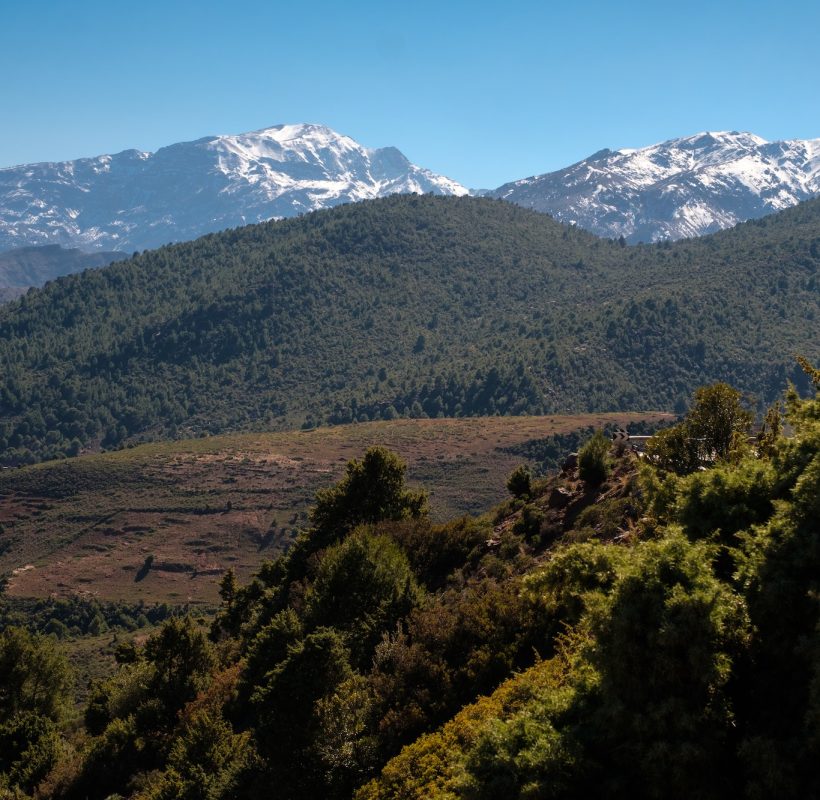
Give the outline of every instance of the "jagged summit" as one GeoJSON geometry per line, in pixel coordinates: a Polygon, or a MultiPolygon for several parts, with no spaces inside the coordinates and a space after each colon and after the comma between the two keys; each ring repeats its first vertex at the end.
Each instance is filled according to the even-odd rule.
{"type": "Polygon", "coordinates": [[[55,243],[73,247],[129,251],[197,237],[208,232],[279,217],[285,217],[346,202],[411,192],[462,195],[468,192],[461,184],[410,163],[396,148],[370,149],[322,124],[285,124],[236,135],[212,136],[164,147],[151,154],[135,150],[63,162],[47,162],[0,169],[0,250],[27,245],[55,243]]]}
{"type": "MultiPolygon", "coordinates": [[[[248,133],[207,137],[164,147],[152,153],[133,150],[64,162],[47,162],[0,169],[0,251],[29,245],[54,244],[85,249],[130,251],[198,237],[204,233],[395,193],[467,194],[469,190],[454,181],[412,164],[396,147],[368,148],[320,123],[280,124],[248,133]]],[[[791,206],[820,193],[820,139],[770,142],[750,132],[706,131],[640,148],[602,149],[565,169],[512,182],[486,194],[549,213],[562,222],[577,224],[607,238],[624,236],[630,242],[664,240],[702,235],[791,206]]]]}
{"type": "Polygon", "coordinates": [[[578,224],[600,235],[614,237],[623,236],[630,241],[653,241],[702,235],[788,207],[820,193],[820,139],[770,142],[750,132],[708,131],[644,147],[600,151],[565,169],[505,184],[490,194],[550,214],[565,222],[578,224]]]}

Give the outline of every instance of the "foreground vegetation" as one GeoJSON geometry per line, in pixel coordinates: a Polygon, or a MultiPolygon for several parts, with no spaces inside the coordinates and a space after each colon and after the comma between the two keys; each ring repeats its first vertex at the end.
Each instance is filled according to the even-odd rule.
{"type": "Polygon", "coordinates": [[[80,733],[65,728],[68,678],[53,641],[10,627],[0,637],[0,772],[9,792],[45,798],[358,798],[715,798],[812,797],[818,794],[820,650],[818,643],[820,572],[820,373],[805,365],[817,391],[811,400],[789,391],[785,406],[788,437],[775,410],[753,444],[739,393],[722,384],[700,390],[685,421],[653,442],[648,464],[594,435],[558,476],[536,480],[523,467],[509,474],[507,499],[489,516],[431,523],[424,494],[405,485],[405,466],[390,451],[372,447],[335,485],[318,492],[309,525],[286,555],[268,563],[243,587],[229,571],[220,582],[221,609],[209,627],[189,617],[173,617],[141,646],[124,644],[117,650],[118,673],[92,687],[80,733]]]}
{"type": "Polygon", "coordinates": [[[16,465],[149,440],[240,430],[285,429],[377,419],[567,413],[652,408],[681,411],[697,385],[724,379],[769,404],[793,373],[788,354],[797,351],[818,358],[820,199],[703,239],[627,248],[504,202],[485,199],[397,196],[320,212],[297,219],[242,228],[140,254],[105,269],[65,277],[0,308],[0,464],[16,465]]]}

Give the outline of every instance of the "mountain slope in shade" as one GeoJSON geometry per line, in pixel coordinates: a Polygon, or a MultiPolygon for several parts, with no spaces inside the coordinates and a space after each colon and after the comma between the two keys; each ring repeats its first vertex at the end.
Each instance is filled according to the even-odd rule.
{"type": "Polygon", "coordinates": [[[17,298],[24,294],[28,289],[25,287],[0,287],[0,304],[8,302],[17,298]]]}
{"type": "Polygon", "coordinates": [[[18,248],[7,252],[0,253],[0,303],[20,295],[33,286],[41,286],[50,280],[87,269],[101,267],[123,258],[123,254],[115,252],[104,252],[87,253],[77,249],[66,249],[58,245],[47,245],[18,248]]]}
{"type": "Polygon", "coordinates": [[[212,137],[171,145],[151,154],[135,150],[66,162],[30,164],[0,170],[0,250],[26,245],[53,243],[75,247],[129,251],[145,249],[173,241],[189,240],[210,232],[275,218],[292,217],[304,212],[348,202],[401,193],[467,194],[467,189],[449,179],[412,164],[395,148],[370,149],[322,125],[303,124],[278,126],[246,134],[212,137]]]}
{"type": "Polygon", "coordinates": [[[552,215],[565,223],[575,223],[603,237],[625,237],[630,242],[686,238],[714,232],[791,206],[820,193],[820,139],[769,142],[748,132],[702,133],[638,149],[603,150],[565,169],[506,184],[488,194],[552,215]]]}

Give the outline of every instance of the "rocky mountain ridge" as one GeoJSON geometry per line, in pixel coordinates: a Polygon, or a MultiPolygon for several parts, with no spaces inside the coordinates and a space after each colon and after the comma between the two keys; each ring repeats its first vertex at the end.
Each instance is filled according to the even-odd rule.
{"type": "MultiPolygon", "coordinates": [[[[170,145],[150,154],[135,150],[72,161],[34,164],[0,169],[0,251],[23,246],[53,244],[84,249],[128,252],[191,239],[219,230],[397,193],[469,194],[463,185],[413,164],[396,148],[369,149],[321,124],[280,125],[247,134],[211,137],[170,145]]],[[[494,190],[475,192],[543,212],[607,238],[623,238],[630,243],[681,239],[711,233],[794,205],[820,193],[820,139],[769,142],[751,133],[705,132],[641,148],[605,149],[564,169],[511,182],[494,190]]]]}
{"type": "Polygon", "coordinates": [[[170,145],[152,153],[130,150],[115,154],[62,162],[30,164],[0,170],[0,250],[32,245],[55,244],[87,250],[117,250],[125,252],[156,247],[169,242],[189,240],[207,233],[270,219],[287,217],[348,202],[402,193],[467,194],[468,190],[456,182],[410,163],[397,148],[368,149],[350,138],[319,124],[281,125],[241,135],[216,136],[170,145]]]}
{"type": "Polygon", "coordinates": [[[627,242],[674,240],[707,234],[793,206],[820,193],[820,139],[770,142],[752,133],[706,132],[636,149],[602,150],[565,169],[508,183],[487,194],[554,216],[559,221],[578,225],[598,235],[615,238],[624,237],[627,242]]]}

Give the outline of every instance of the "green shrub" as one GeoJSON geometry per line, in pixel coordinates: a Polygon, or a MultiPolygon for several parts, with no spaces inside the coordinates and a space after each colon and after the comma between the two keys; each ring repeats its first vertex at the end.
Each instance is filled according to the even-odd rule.
{"type": "Polygon", "coordinates": [[[419,592],[406,555],[391,537],[383,534],[374,534],[364,525],[342,542],[326,551],[318,567],[316,578],[306,595],[305,615],[313,627],[332,627],[347,634],[347,643],[355,663],[365,664],[370,660],[373,649],[385,631],[393,628],[397,621],[407,614],[417,601],[419,592]]]}
{"type": "Polygon", "coordinates": [[[736,467],[719,466],[705,472],[695,473],[681,480],[678,504],[678,517],[690,538],[704,538],[719,531],[723,539],[731,543],[735,533],[767,519],[773,514],[774,471],[768,463],[749,459],[736,467]]]}
{"type": "Polygon", "coordinates": [[[522,499],[527,499],[531,496],[532,490],[532,475],[527,465],[521,464],[509,475],[506,482],[506,486],[511,495],[515,498],[522,499]]]}
{"type": "Polygon", "coordinates": [[[577,760],[576,748],[565,740],[548,719],[534,719],[532,711],[528,709],[509,720],[491,720],[467,758],[466,769],[468,775],[465,787],[465,796],[471,800],[493,800],[504,797],[565,798],[572,784],[577,760]]]}
{"type": "Polygon", "coordinates": [[[544,520],[544,514],[537,506],[530,504],[526,504],[523,509],[520,517],[513,527],[513,532],[523,536],[529,540],[540,533],[542,524],[544,520]]]}
{"type": "Polygon", "coordinates": [[[579,452],[578,461],[579,476],[586,482],[592,484],[598,484],[604,481],[610,472],[611,466],[609,455],[611,443],[599,429],[584,445],[579,452]]]}

